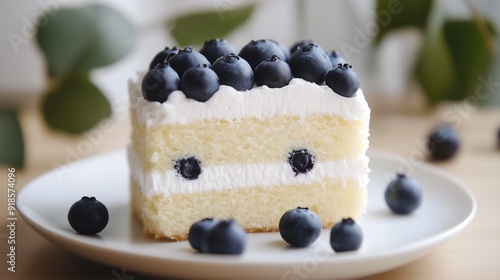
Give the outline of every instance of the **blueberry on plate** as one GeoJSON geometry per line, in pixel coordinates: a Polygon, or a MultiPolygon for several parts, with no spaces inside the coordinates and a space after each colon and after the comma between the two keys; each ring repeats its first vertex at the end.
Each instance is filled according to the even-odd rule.
{"type": "Polygon", "coordinates": [[[363,238],[363,233],[361,228],[351,217],[346,219],[342,219],[342,221],[337,223],[332,227],[330,235],[330,244],[332,248],[335,252],[342,252],[358,250],[362,244],[363,238]]]}
{"type": "Polygon", "coordinates": [[[230,219],[228,220],[224,220],[219,222],[215,225],[209,230],[205,239],[205,244],[202,244],[202,246],[206,246],[206,253],[213,254],[223,254],[238,255],[243,253],[246,247],[246,233],[234,220],[230,219]]]}
{"type": "Polygon", "coordinates": [[[157,64],[161,64],[165,62],[172,56],[176,54],[177,54],[178,50],[175,46],[171,48],[167,46],[161,51],[155,55],[155,56],[150,63],[149,69],[153,69],[157,64]]]}
{"type": "Polygon", "coordinates": [[[141,86],[142,90],[143,97],[149,101],[157,101],[161,103],[165,102],[172,91],[179,89],[180,84],[180,80],[178,75],[176,71],[167,63],[161,63],[156,65],[153,69],[149,70],[143,78],[141,86]]]}
{"type": "Polygon", "coordinates": [[[171,66],[178,74],[181,79],[184,73],[189,69],[198,65],[205,64],[209,66],[211,65],[205,56],[193,49],[193,48],[189,46],[182,49],[184,50],[179,50],[177,54],[172,56],[168,60],[168,62],[171,66]]]}
{"type": "Polygon", "coordinates": [[[71,227],[77,232],[84,235],[92,235],[96,234],[100,232],[107,226],[109,219],[109,214],[107,209],[105,205],[99,201],[94,197],[90,197],[84,196],[78,201],[73,204],[70,208],[68,214],[68,220],[71,227]]]}
{"type": "Polygon", "coordinates": [[[278,56],[274,55],[272,57],[261,62],[255,69],[254,73],[255,79],[255,83],[259,86],[265,85],[271,88],[280,88],[285,86],[289,83],[292,78],[292,74],[289,65],[284,61],[280,60],[278,56]]]}
{"type": "Polygon", "coordinates": [[[259,40],[252,40],[241,49],[239,53],[239,56],[246,60],[250,65],[254,69],[261,62],[267,59],[272,57],[273,55],[277,55],[281,60],[285,61],[286,57],[282,50],[277,44],[270,40],[264,39],[259,40]]]}
{"type": "Polygon", "coordinates": [[[318,215],[314,212],[306,207],[297,207],[297,208],[286,211],[279,220],[279,231],[282,238],[293,247],[304,247],[308,246],[316,241],[320,235],[322,227],[321,221],[318,215]]]}
{"type": "Polygon", "coordinates": [[[346,63],[344,64],[339,64],[327,73],[325,77],[325,83],[336,93],[342,96],[347,97],[353,97],[358,90],[360,86],[360,82],[358,77],[356,73],[352,70],[352,66],[346,63]]]}
{"type": "Polygon", "coordinates": [[[213,64],[218,58],[232,53],[236,53],[236,50],[232,44],[226,40],[222,39],[213,39],[205,41],[202,47],[199,52],[206,57],[209,61],[209,62],[213,64]]]}
{"type": "Polygon", "coordinates": [[[203,64],[196,67],[192,67],[185,72],[181,79],[181,88],[187,98],[191,98],[200,102],[205,102],[218,90],[219,86],[219,79],[217,75],[207,64],[203,64]]]}
{"type": "Polygon", "coordinates": [[[252,69],[248,62],[239,56],[232,53],[228,55],[221,57],[216,60],[212,66],[212,68],[218,76],[221,85],[227,85],[232,87],[239,91],[243,91],[248,90],[252,88],[254,84],[254,74],[252,69]]]}
{"type": "Polygon", "coordinates": [[[302,46],[296,51],[292,55],[290,59],[290,67],[292,71],[293,76],[297,78],[301,78],[307,81],[316,83],[317,84],[323,84],[325,80],[325,75],[332,67],[331,61],[327,54],[317,45],[313,44],[307,44],[302,46]]]}
{"type": "Polygon", "coordinates": [[[447,160],[452,158],[458,151],[460,147],[460,138],[458,134],[452,126],[448,124],[441,124],[432,130],[428,138],[427,147],[431,158],[435,160],[447,160]]]}
{"type": "Polygon", "coordinates": [[[384,197],[387,204],[392,211],[397,214],[406,215],[410,214],[420,206],[422,198],[422,193],[421,188],[417,181],[409,177],[402,173],[398,173],[395,179],[392,180],[388,185],[385,191],[384,197]]]}
{"type": "Polygon", "coordinates": [[[196,250],[204,254],[207,250],[206,245],[206,237],[208,233],[215,225],[219,223],[219,220],[212,218],[205,218],[198,221],[193,224],[190,228],[188,234],[188,240],[191,246],[196,250]]]}

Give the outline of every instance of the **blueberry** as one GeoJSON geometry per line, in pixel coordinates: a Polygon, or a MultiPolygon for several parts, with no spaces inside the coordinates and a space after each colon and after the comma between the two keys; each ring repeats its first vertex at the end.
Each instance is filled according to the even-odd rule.
{"type": "Polygon", "coordinates": [[[293,76],[299,78],[318,84],[323,84],[325,80],[325,75],[332,67],[331,61],[327,54],[317,45],[313,44],[307,44],[300,47],[297,51],[293,53],[290,59],[290,67],[292,71],[293,76]]]}
{"type": "Polygon", "coordinates": [[[254,74],[250,65],[242,58],[234,54],[230,54],[219,58],[216,60],[212,66],[212,68],[218,76],[221,84],[230,86],[234,88],[239,91],[243,91],[248,90],[252,88],[254,84],[254,74]]]}
{"type": "Polygon", "coordinates": [[[330,244],[335,252],[341,252],[357,250],[361,246],[363,239],[363,233],[361,227],[357,224],[350,218],[342,219],[342,221],[337,223],[332,227],[330,237],[330,244]]]}
{"type": "Polygon", "coordinates": [[[161,51],[155,55],[150,64],[149,69],[153,69],[157,64],[161,64],[166,62],[170,57],[177,54],[179,52],[178,51],[177,47],[170,48],[167,46],[161,51]]]}
{"type": "Polygon", "coordinates": [[[258,64],[254,72],[256,85],[260,86],[265,85],[271,88],[280,88],[288,84],[292,78],[292,74],[289,65],[284,61],[280,60],[278,56],[274,55],[269,59],[267,59],[258,64]]]}
{"type": "Polygon", "coordinates": [[[270,39],[270,41],[271,41],[278,45],[283,52],[283,53],[285,56],[285,62],[288,62],[291,56],[290,50],[282,43],[275,40],[270,39]]]}
{"type": "Polygon", "coordinates": [[[339,54],[339,53],[334,50],[327,52],[327,54],[329,57],[331,61],[333,67],[335,67],[339,64],[343,64],[347,63],[347,62],[344,57],[339,54]]]}
{"type": "Polygon", "coordinates": [[[148,72],[143,78],[141,86],[142,86],[142,93],[144,98],[149,101],[157,101],[161,103],[165,102],[168,98],[169,94],[173,91],[178,90],[180,85],[180,80],[178,75],[176,71],[167,63],[162,63],[157,65],[152,69],[148,71],[148,72]]]}
{"type": "Polygon", "coordinates": [[[385,200],[390,209],[395,213],[405,215],[412,213],[416,209],[418,208],[421,203],[422,198],[422,194],[420,185],[413,179],[409,177],[402,173],[398,173],[396,178],[389,183],[385,191],[385,200]]]}
{"type": "Polygon", "coordinates": [[[282,60],[286,60],[286,56],[278,45],[270,40],[263,39],[261,40],[253,40],[251,41],[241,49],[239,55],[248,62],[253,70],[261,62],[267,59],[273,57],[271,56],[276,55],[282,60]]]}
{"type": "Polygon", "coordinates": [[[460,147],[460,138],[458,134],[452,126],[448,124],[441,124],[432,130],[430,134],[428,139],[427,146],[430,155],[432,159],[437,160],[447,160],[452,158],[458,151],[460,147]]]}
{"type": "Polygon", "coordinates": [[[497,132],[497,146],[500,150],[500,127],[497,132]]]}
{"type": "Polygon", "coordinates": [[[347,97],[353,97],[358,90],[360,86],[359,78],[353,70],[351,65],[347,64],[339,64],[327,73],[325,77],[325,83],[336,93],[342,96],[347,97]]]}
{"type": "Polygon", "coordinates": [[[206,239],[208,232],[220,221],[214,218],[206,218],[196,222],[190,227],[188,235],[188,240],[191,246],[196,250],[203,253],[207,252],[206,243],[206,239]]]}
{"type": "Polygon", "coordinates": [[[236,255],[241,254],[244,252],[246,245],[246,234],[244,230],[233,220],[230,219],[221,221],[215,225],[209,230],[205,239],[205,244],[201,245],[206,247],[206,252],[212,254],[227,254],[236,255]]]}
{"type": "Polygon", "coordinates": [[[282,216],[279,222],[279,231],[282,238],[293,247],[304,247],[308,246],[317,240],[320,235],[322,227],[321,221],[317,214],[307,208],[297,207],[297,208],[286,211],[282,216]]]}
{"type": "Polygon", "coordinates": [[[210,66],[211,65],[205,56],[198,52],[194,50],[189,46],[182,49],[184,50],[179,50],[177,54],[170,57],[168,61],[173,69],[177,72],[180,78],[182,79],[183,74],[189,69],[198,65],[206,64],[210,66]]]}
{"type": "Polygon", "coordinates": [[[206,57],[209,61],[209,62],[213,64],[218,58],[232,53],[236,53],[236,50],[233,45],[228,42],[227,40],[221,39],[213,39],[211,40],[207,40],[204,44],[200,50],[200,53],[206,57]]]}
{"type": "Polygon", "coordinates": [[[314,44],[318,45],[312,40],[302,40],[295,43],[290,47],[289,51],[291,55],[292,55],[304,45],[309,44],[314,44]]]}
{"type": "Polygon", "coordinates": [[[105,205],[99,201],[94,197],[90,197],[84,196],[78,201],[73,204],[70,208],[68,214],[68,220],[71,227],[77,232],[84,235],[93,235],[98,233],[102,231],[107,225],[109,220],[109,216],[108,211],[105,205]]]}
{"type": "Polygon", "coordinates": [[[181,79],[181,88],[184,93],[186,97],[191,98],[200,102],[205,102],[218,90],[219,86],[219,79],[217,75],[207,64],[203,64],[196,67],[193,67],[187,70],[181,79]]]}
{"type": "Polygon", "coordinates": [[[297,175],[301,173],[306,173],[310,171],[314,166],[315,158],[315,156],[309,153],[310,152],[306,149],[303,149],[299,150],[294,150],[290,153],[288,158],[288,162],[292,168],[293,172],[297,175]]]}
{"type": "Polygon", "coordinates": [[[174,165],[174,168],[177,172],[179,174],[184,178],[188,180],[193,180],[197,179],[202,172],[201,163],[199,160],[194,157],[186,157],[188,158],[183,158],[176,161],[174,165]]]}

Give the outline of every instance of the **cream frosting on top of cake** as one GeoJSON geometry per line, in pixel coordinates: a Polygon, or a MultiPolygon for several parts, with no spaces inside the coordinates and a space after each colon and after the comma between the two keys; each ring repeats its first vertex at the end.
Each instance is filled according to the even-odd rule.
{"type": "Polygon", "coordinates": [[[347,98],[335,93],[327,85],[320,85],[297,78],[292,79],[287,86],[280,88],[270,88],[266,86],[255,87],[246,91],[238,91],[229,86],[221,85],[216,93],[206,102],[200,102],[185,97],[182,91],[178,90],[172,92],[164,103],[148,101],[142,97],[141,88],[142,75],[140,73],[137,81],[129,81],[130,102],[137,115],[137,120],[147,127],[170,124],[185,124],[205,120],[233,120],[243,118],[252,117],[265,119],[279,115],[291,115],[302,116],[312,114],[321,114],[336,115],[349,121],[356,120],[368,122],[370,117],[370,109],[365,99],[361,88],[357,91],[354,97],[347,98]]]}
{"type": "Polygon", "coordinates": [[[209,191],[224,191],[235,189],[259,186],[266,187],[266,186],[308,184],[318,183],[327,179],[354,180],[365,189],[369,180],[368,175],[369,169],[368,165],[369,157],[363,156],[358,158],[342,159],[336,161],[316,162],[314,168],[307,173],[296,175],[292,170],[287,162],[281,163],[265,163],[224,165],[205,167],[197,180],[186,180],[173,169],[162,171],[154,171],[144,172],[137,155],[130,146],[128,152],[129,161],[131,165],[131,174],[135,181],[139,183],[142,193],[148,197],[155,195],[165,195],[177,193],[185,194],[209,191]]]}

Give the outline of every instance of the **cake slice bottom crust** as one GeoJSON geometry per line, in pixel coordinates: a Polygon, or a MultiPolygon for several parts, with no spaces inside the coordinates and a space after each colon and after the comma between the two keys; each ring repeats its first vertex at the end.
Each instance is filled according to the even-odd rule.
{"type": "Polygon", "coordinates": [[[344,181],[340,180],[325,180],[314,184],[241,188],[221,192],[215,191],[186,194],[155,195],[151,197],[144,196],[137,182],[131,177],[132,210],[134,214],[142,224],[145,233],[153,236],[157,239],[168,239],[180,241],[187,240],[190,226],[198,220],[209,217],[215,217],[220,219],[233,218],[246,232],[255,232],[278,231],[279,220],[286,211],[298,207],[307,207],[319,215],[324,228],[328,228],[343,218],[351,217],[356,220],[360,218],[366,208],[367,198],[366,188],[359,186],[357,180],[348,179],[344,181]]]}

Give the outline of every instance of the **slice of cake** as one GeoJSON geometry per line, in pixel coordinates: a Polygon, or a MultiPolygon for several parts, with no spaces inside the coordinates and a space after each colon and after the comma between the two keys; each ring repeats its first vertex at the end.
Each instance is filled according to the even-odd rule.
{"type": "MultiPolygon", "coordinates": [[[[309,208],[318,214],[325,228],[347,217],[357,219],[365,212],[369,169],[367,157],[370,111],[354,72],[347,64],[332,67],[327,55],[317,45],[309,44],[295,51],[288,62],[281,60],[278,52],[253,68],[246,61],[256,59],[243,59],[244,53],[226,55],[216,60],[211,67],[204,62],[186,67],[188,59],[180,59],[187,53],[200,54],[188,47],[167,58],[168,63],[161,63],[136,79],[129,81],[130,104],[132,128],[131,144],[128,150],[131,174],[132,207],[145,232],[159,238],[186,240],[190,226],[204,217],[232,218],[248,232],[277,231],[280,217],[288,210],[300,206],[309,208]],[[325,69],[300,62],[304,56],[325,69]],[[183,75],[179,75],[178,64],[184,65],[183,75]]],[[[272,41],[260,40],[249,43],[265,41],[258,46],[263,49],[272,41]]]]}

